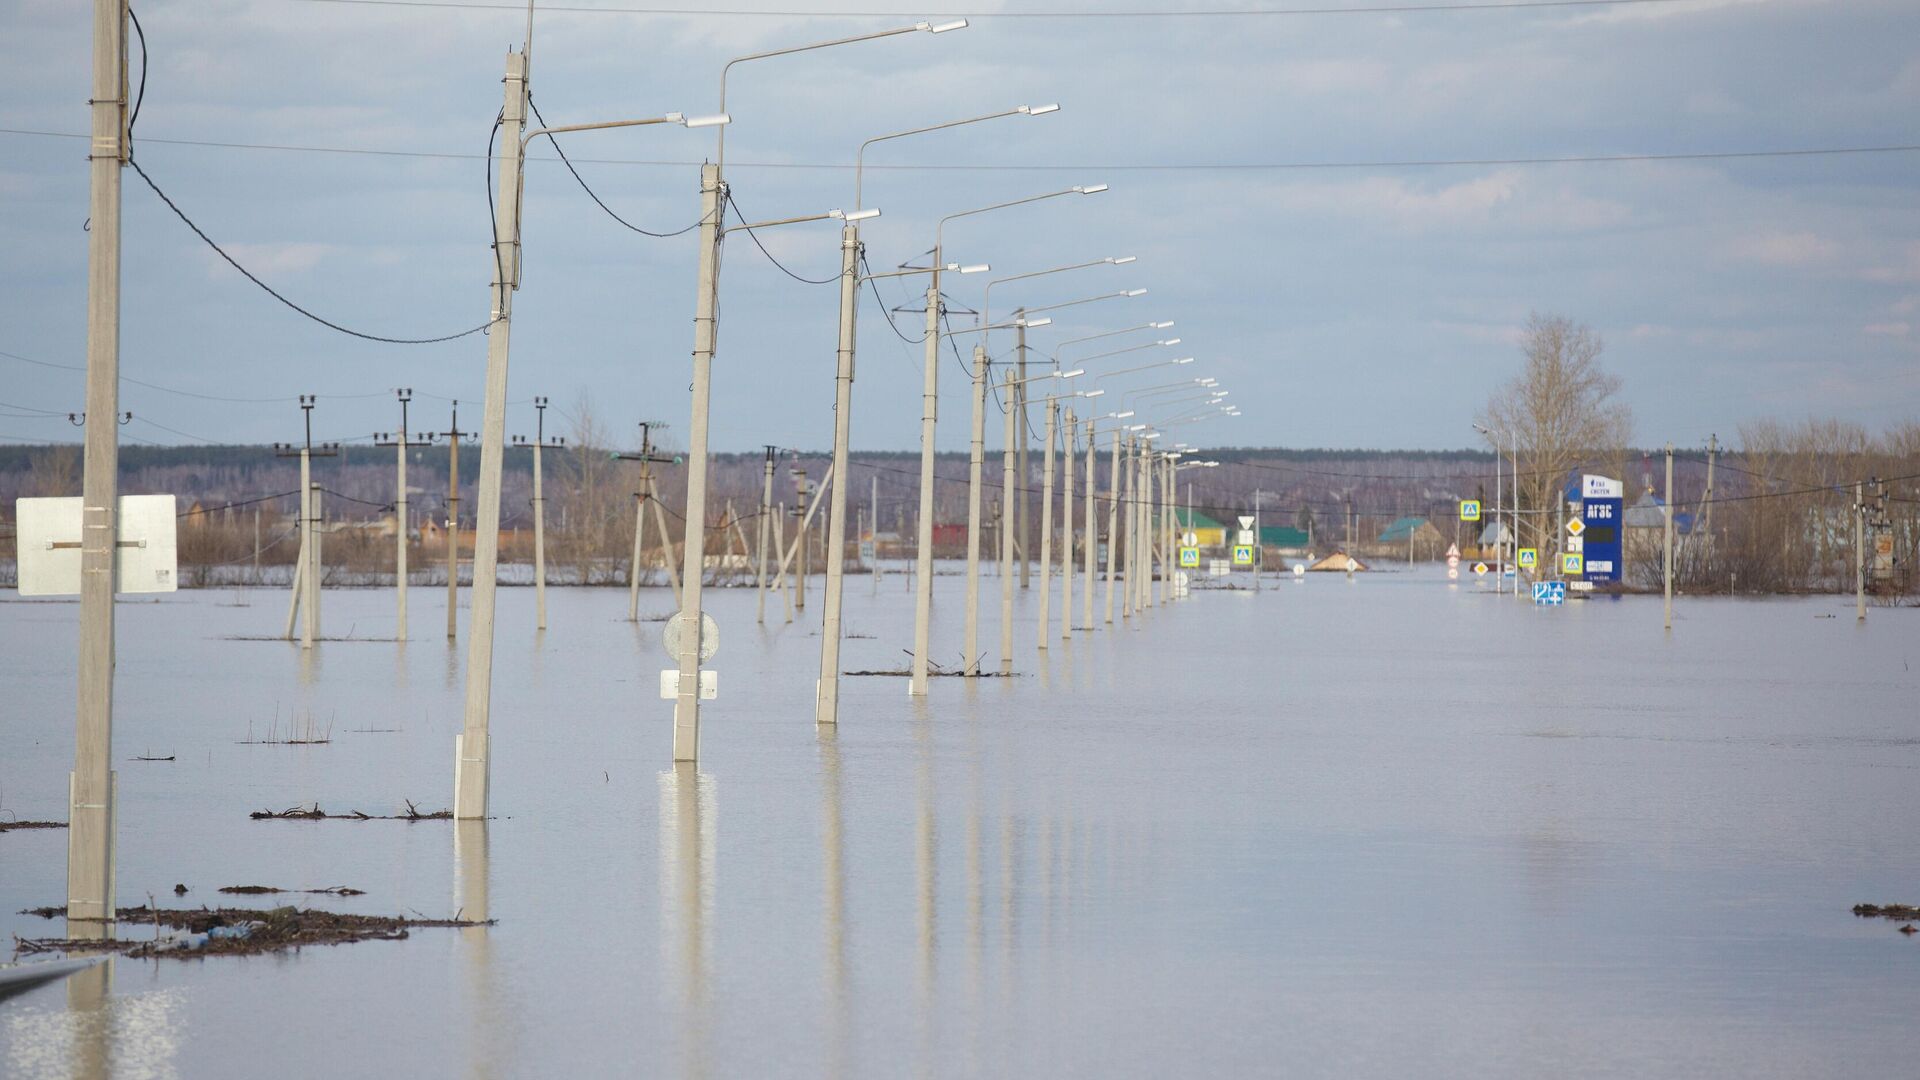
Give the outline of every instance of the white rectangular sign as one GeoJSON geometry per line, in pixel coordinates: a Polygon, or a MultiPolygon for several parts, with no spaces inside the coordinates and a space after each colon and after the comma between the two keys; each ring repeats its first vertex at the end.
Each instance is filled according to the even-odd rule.
{"type": "Polygon", "coordinates": [[[1253,530],[1244,528],[1238,531],[1235,543],[1239,545],[1254,545],[1256,542],[1253,530]]]}
{"type": "MultiPolygon", "coordinates": [[[[82,497],[23,498],[16,501],[18,569],[18,590],[21,595],[75,595],[81,592],[82,497]]],[[[174,592],[177,588],[176,503],[173,495],[137,495],[118,498],[118,541],[115,565],[116,593],[174,592]]]]}
{"type": "Polygon", "coordinates": [[[1624,485],[1622,481],[1596,475],[1584,474],[1582,478],[1582,495],[1586,499],[1624,498],[1624,485]]]}
{"type": "Polygon", "coordinates": [[[1564,550],[1568,553],[1584,554],[1584,537],[1580,536],[1568,536],[1564,542],[1565,545],[1564,550]]]}

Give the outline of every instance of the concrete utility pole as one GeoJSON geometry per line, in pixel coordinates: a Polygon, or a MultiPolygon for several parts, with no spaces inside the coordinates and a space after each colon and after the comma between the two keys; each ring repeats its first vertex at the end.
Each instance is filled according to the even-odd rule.
{"type": "Polygon", "coordinates": [[[839,341],[833,357],[833,464],[833,489],[828,495],[828,579],[820,600],[822,619],[820,626],[820,680],[814,684],[814,724],[839,724],[839,645],[841,641],[841,605],[847,580],[847,488],[851,488],[847,463],[852,437],[852,378],[854,374],[854,320],[860,309],[860,222],[849,221],[841,226],[841,287],[839,291],[839,341]]]}
{"type": "Polygon", "coordinates": [[[411,388],[400,388],[396,393],[402,412],[402,423],[398,432],[375,435],[375,446],[397,448],[397,470],[395,508],[396,534],[396,570],[397,640],[406,641],[408,637],[408,527],[409,521],[406,467],[409,442],[407,434],[408,408],[412,394],[411,388]]]}
{"type": "Polygon", "coordinates": [[[1074,475],[1077,452],[1076,433],[1076,417],[1069,406],[1064,411],[1062,419],[1062,441],[1064,453],[1062,461],[1062,531],[1061,562],[1062,590],[1060,620],[1060,639],[1070,642],[1072,637],[1074,519],[1074,475]]]}
{"type": "Polygon", "coordinates": [[[546,581],[544,549],[544,510],[542,450],[549,447],[558,448],[564,446],[564,437],[557,437],[549,443],[544,434],[544,413],[549,400],[543,396],[536,396],[533,400],[537,413],[536,438],[530,443],[521,436],[514,436],[513,445],[518,448],[532,447],[533,487],[532,507],[534,514],[536,613],[536,628],[543,631],[547,628],[546,605],[546,581]]]}
{"type": "Polygon", "coordinates": [[[298,400],[303,413],[305,440],[298,449],[289,444],[275,444],[276,456],[300,458],[300,492],[298,516],[296,526],[300,539],[293,579],[285,637],[291,641],[297,613],[300,617],[302,648],[310,649],[320,633],[320,590],[323,561],[318,525],[321,515],[319,487],[311,479],[310,458],[338,456],[339,444],[324,444],[316,450],[311,441],[311,412],[317,401],[316,395],[301,394],[298,400]]]}
{"type": "MultiPolygon", "coordinates": [[[[512,295],[520,282],[520,218],[525,141],[521,133],[527,109],[530,37],[526,46],[507,55],[501,128],[504,153],[495,203],[491,328],[489,332],[477,496],[469,643],[463,731],[457,740],[454,814],[457,819],[483,819],[488,816],[490,773],[490,708],[500,497],[511,324],[512,295]]],[[[449,529],[449,637],[453,637],[457,533],[457,525],[449,529]]],[[[457,433],[453,437],[457,463],[457,433]]]]}
{"type": "Polygon", "coordinates": [[[655,525],[661,542],[663,562],[677,600],[681,591],[678,574],[673,564],[672,543],[663,512],[658,501],[651,465],[658,463],[673,463],[676,459],[671,455],[654,454],[651,443],[651,430],[668,426],[658,421],[642,421],[639,425],[642,431],[642,447],[639,454],[620,454],[615,456],[620,460],[640,461],[641,465],[639,489],[636,493],[635,531],[629,570],[629,622],[638,620],[638,594],[648,507],[652,506],[655,525]]]}
{"type": "Polygon", "coordinates": [[[1138,543],[1138,521],[1136,487],[1135,435],[1127,434],[1126,449],[1122,465],[1125,476],[1125,497],[1121,502],[1125,519],[1124,536],[1124,561],[1122,565],[1122,620],[1131,619],[1137,592],[1137,567],[1135,562],[1138,543]]]}
{"type": "Polygon", "coordinates": [[[1105,568],[1105,599],[1104,622],[1109,625],[1113,622],[1117,556],[1121,549],[1121,538],[1119,532],[1120,488],[1121,480],[1121,430],[1116,426],[1112,438],[1112,454],[1109,475],[1109,488],[1108,543],[1105,568]]]}
{"type": "Polygon", "coordinates": [[[1254,590],[1257,594],[1260,590],[1264,556],[1264,541],[1261,529],[1262,489],[1256,484],[1254,512],[1254,590]]]}
{"type": "Polygon", "coordinates": [[[972,391],[971,434],[969,448],[969,470],[967,536],[967,583],[963,661],[965,676],[980,675],[980,657],[978,645],[981,506],[984,445],[985,401],[988,373],[988,359],[985,344],[976,343],[973,354],[974,368],[972,391]]]}
{"type": "Polygon", "coordinates": [[[1865,531],[1866,505],[1864,501],[1864,484],[1856,480],[1855,501],[1855,511],[1854,550],[1856,565],[1856,621],[1864,621],[1866,617],[1865,581],[1866,565],[1865,531]]]}
{"type": "Polygon", "coordinates": [[[1015,406],[1017,386],[1014,376],[1010,375],[1002,380],[1003,436],[1000,530],[1000,599],[1001,615],[1000,638],[1000,672],[1003,676],[1011,673],[1013,654],[1012,631],[1014,534],[1015,512],[1016,425],[1018,416],[1015,406]]]}
{"type": "MultiPolygon", "coordinates": [[[[809,570],[811,516],[809,516],[796,533],[799,550],[795,576],[795,609],[804,615],[809,570]]],[[[799,456],[796,451],[793,457],[794,462],[789,471],[794,483],[797,506],[806,505],[809,500],[810,491],[806,473],[799,465],[799,456]]]]}
{"type": "Polygon", "coordinates": [[[452,401],[450,430],[436,434],[449,439],[449,475],[445,532],[448,594],[447,599],[447,638],[452,641],[457,635],[457,585],[459,510],[459,467],[460,437],[473,433],[459,430],[457,417],[458,401],[452,401]]]}
{"type": "Polygon", "coordinates": [[[1674,555],[1674,529],[1673,446],[1670,442],[1666,448],[1665,464],[1664,535],[1664,628],[1670,631],[1672,626],[1673,571],[1674,555]]]}
{"type": "MultiPolygon", "coordinates": [[[[1027,345],[1025,329],[1017,329],[1016,345],[1015,400],[1008,405],[1017,410],[1016,427],[1018,443],[1016,464],[1019,488],[1016,494],[1016,517],[1015,527],[1016,545],[1020,560],[1020,587],[1023,591],[1029,589],[1033,546],[1030,524],[1030,493],[1027,486],[1031,475],[1028,454],[1030,426],[1027,404],[1027,345]]],[[[1024,319],[1024,308],[1015,311],[1016,319],[1024,319]]]]}
{"type": "Polygon", "coordinates": [[[702,166],[699,271],[695,324],[690,435],[688,450],[688,487],[685,510],[685,581],[678,615],[696,645],[682,650],[677,662],[673,760],[697,762],[699,752],[700,644],[705,638],[702,606],[704,531],[712,361],[717,344],[717,311],[718,267],[724,187],[717,164],[702,166]]]}
{"type": "Polygon", "coordinates": [[[939,289],[942,253],[937,243],[933,253],[929,283],[925,296],[925,321],[923,359],[923,405],[921,421],[921,459],[915,566],[915,629],[909,693],[918,697],[926,694],[930,639],[934,513],[934,441],[937,418],[937,383],[941,301],[939,289]]]}
{"type": "Polygon", "coordinates": [[[1048,649],[1052,526],[1053,480],[1058,403],[1050,394],[1046,401],[1044,436],[1044,457],[1039,552],[1040,574],[1036,644],[1037,650],[1044,652],[1048,649]]]}
{"type": "MultiPolygon", "coordinates": [[[[66,913],[69,920],[115,921],[114,840],[115,772],[111,769],[118,492],[119,336],[122,169],[127,158],[126,3],[122,0],[94,0],[91,111],[86,400],[88,416],[107,419],[86,428],[83,465],[82,559],[75,756],[70,782],[66,913]]],[[[93,933],[70,926],[70,937],[93,933]]]]}
{"type": "MultiPolygon", "coordinates": [[[[768,444],[764,448],[763,486],[760,508],[760,521],[758,533],[757,574],[757,621],[764,625],[767,587],[767,551],[770,533],[774,528],[772,491],[777,447],[768,444]]],[[[784,540],[784,534],[776,538],[776,546],[784,540]]]]}
{"type": "Polygon", "coordinates": [[[815,713],[816,725],[836,725],[845,561],[847,497],[849,486],[850,423],[855,372],[859,275],[859,260],[862,250],[857,222],[845,222],[842,230],[838,336],[836,362],[835,427],[831,470],[836,479],[831,490],[827,528],[826,579],[824,584],[822,645],[815,713]]]}
{"type": "Polygon", "coordinates": [[[1094,583],[1095,563],[1099,534],[1096,512],[1097,441],[1095,421],[1089,418],[1086,429],[1087,445],[1085,461],[1086,479],[1083,510],[1086,526],[1083,548],[1083,604],[1081,627],[1083,632],[1090,633],[1093,629],[1094,583]]]}
{"type": "Polygon", "coordinates": [[[1707,475],[1700,509],[1694,528],[1690,533],[1704,548],[1702,568],[1710,558],[1712,547],[1711,518],[1717,450],[1717,433],[1710,436],[1707,475]]]}

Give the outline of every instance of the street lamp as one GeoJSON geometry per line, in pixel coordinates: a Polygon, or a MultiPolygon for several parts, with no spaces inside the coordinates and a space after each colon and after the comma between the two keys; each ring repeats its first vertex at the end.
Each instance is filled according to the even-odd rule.
{"type": "MultiPolygon", "coordinates": [[[[1507,568],[1507,551],[1508,539],[1502,539],[1498,534],[1499,515],[1502,508],[1501,468],[1498,451],[1499,434],[1508,434],[1512,448],[1513,484],[1513,506],[1508,535],[1517,552],[1518,540],[1518,491],[1519,485],[1517,432],[1498,432],[1475,421],[1473,428],[1487,437],[1494,447],[1496,462],[1496,541],[1499,552],[1499,569],[1504,578],[1507,568]]],[[[1518,596],[1518,571],[1513,576],[1512,595],[1518,596]]]]}
{"type": "Polygon", "coordinates": [[[934,438],[936,421],[941,307],[939,281],[944,255],[944,228],[950,221],[1069,195],[1097,194],[1108,189],[1106,184],[1082,185],[949,214],[938,220],[930,265],[934,268],[928,285],[925,304],[926,323],[923,374],[923,402],[917,558],[915,637],[909,695],[925,695],[930,643],[934,474],[934,438]]]}
{"type": "Polygon", "coordinates": [[[1003,455],[1002,506],[1000,536],[1001,581],[1001,675],[1010,674],[1012,665],[1013,535],[1008,527],[1013,523],[1015,479],[1016,420],[1018,416],[1014,403],[1016,394],[1023,389],[1025,384],[1050,379],[1059,380],[1078,376],[1081,372],[1047,371],[1023,378],[1011,374],[1000,383],[1003,394],[1003,455]]]}
{"type": "Polygon", "coordinates": [[[655,117],[523,129],[530,100],[531,13],[527,43],[520,52],[507,55],[505,94],[500,122],[506,145],[494,204],[491,303],[480,454],[470,608],[472,632],[468,647],[462,732],[456,739],[455,819],[485,819],[488,810],[490,767],[490,709],[498,560],[500,499],[513,293],[519,288],[521,276],[521,210],[526,149],[531,139],[562,133],[669,124],[691,127],[715,127],[723,134],[729,120],[723,108],[717,115],[691,118],[677,112],[655,117]]]}
{"type": "MultiPolygon", "coordinates": [[[[715,161],[702,167],[699,265],[691,388],[684,551],[685,573],[679,614],[681,648],[674,687],[674,761],[697,762],[699,754],[699,704],[702,692],[701,652],[706,645],[702,600],[712,363],[717,346],[718,284],[724,206],[729,194],[723,177],[726,125],[718,126],[715,161]]],[[[936,24],[925,21],[890,29],[737,56],[723,65],[720,78],[718,114],[727,115],[727,81],[732,68],[738,64],[922,31],[937,34],[966,27],[965,19],[936,24]]]]}
{"type": "MultiPolygon", "coordinates": [[[[843,231],[833,460],[828,525],[828,545],[820,669],[816,687],[815,724],[837,724],[839,654],[842,632],[842,598],[844,577],[848,455],[850,443],[851,393],[855,370],[857,297],[862,250],[856,223],[862,216],[864,152],[876,143],[1018,115],[1037,116],[1058,111],[1059,105],[1021,105],[1014,109],[900,131],[871,138],[861,144],[856,154],[855,212],[847,217],[843,231]]],[[[954,268],[961,274],[989,269],[984,265],[954,268]]],[[[937,256],[930,271],[936,280],[941,265],[937,256]]]]}

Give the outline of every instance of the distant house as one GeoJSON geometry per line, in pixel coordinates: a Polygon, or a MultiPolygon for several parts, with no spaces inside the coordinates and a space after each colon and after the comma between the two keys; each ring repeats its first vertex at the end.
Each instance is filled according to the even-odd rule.
{"type": "Polygon", "coordinates": [[[1337,551],[1306,568],[1312,572],[1349,572],[1349,562],[1353,562],[1353,571],[1365,571],[1369,568],[1364,562],[1343,552],[1337,551]]]}
{"type": "Polygon", "coordinates": [[[1262,546],[1274,550],[1283,555],[1298,555],[1306,553],[1311,545],[1311,537],[1307,531],[1285,526],[1262,526],[1259,531],[1259,536],[1262,546]]]}
{"type": "Polygon", "coordinates": [[[1426,518],[1411,516],[1397,519],[1387,526],[1377,538],[1377,542],[1387,554],[1399,554],[1407,552],[1410,545],[1417,556],[1428,558],[1436,557],[1441,549],[1442,537],[1437,528],[1426,518]]]}
{"type": "Polygon", "coordinates": [[[1204,514],[1184,508],[1175,508],[1175,521],[1177,530],[1182,533],[1193,532],[1199,547],[1217,547],[1224,546],[1226,542],[1226,529],[1223,523],[1204,514]]]}

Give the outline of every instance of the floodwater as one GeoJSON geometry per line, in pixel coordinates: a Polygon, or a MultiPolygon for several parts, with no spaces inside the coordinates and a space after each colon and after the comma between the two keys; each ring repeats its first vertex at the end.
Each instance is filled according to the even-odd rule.
{"type": "MultiPolygon", "coordinates": [[[[391,590],[330,592],[318,649],[265,640],[285,621],[284,592],[189,591],[119,608],[119,903],[216,903],[222,885],[363,888],[365,896],[306,901],[365,913],[490,916],[497,925],[257,958],[130,962],[0,1002],[0,1074],[10,1077],[1022,1076],[1909,1076],[1919,1048],[1920,941],[1849,913],[1855,902],[1920,902],[1920,610],[1876,609],[1858,626],[1848,597],[1763,601],[1682,598],[1670,638],[1653,597],[1542,609],[1424,571],[1275,581],[1267,592],[1205,592],[1034,656],[1032,594],[1019,598],[1017,679],[936,679],[922,702],[896,677],[847,678],[838,732],[816,732],[810,712],[819,641],[807,618],[756,625],[751,589],[707,593],[722,634],[699,771],[673,769],[658,622],[627,623],[625,590],[554,589],[548,632],[535,634],[531,589],[502,590],[493,719],[493,821],[249,821],[248,812],[306,804],[379,813],[450,806],[465,638],[448,649],[441,589],[412,591],[413,641],[393,637],[391,590]],[[245,744],[311,716],[332,742],[308,747],[245,744]]],[[[76,604],[0,603],[0,812],[61,819],[71,752],[76,604]]],[[[65,832],[0,833],[0,933],[57,936],[64,926],[12,913],[63,899],[65,832]]],[[[912,637],[907,577],[849,578],[845,669],[897,668],[912,637]]],[[[937,576],[935,658],[958,657],[962,579],[937,576]]],[[[997,657],[997,582],[989,577],[982,647],[997,657]]],[[[670,596],[648,589],[642,614],[665,615],[670,596]]]]}

